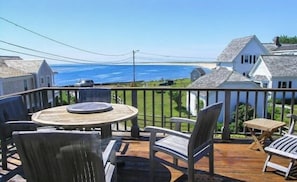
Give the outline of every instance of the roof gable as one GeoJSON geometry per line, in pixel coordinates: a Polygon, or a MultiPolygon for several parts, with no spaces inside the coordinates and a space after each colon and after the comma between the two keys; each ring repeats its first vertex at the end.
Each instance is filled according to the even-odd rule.
{"type": "Polygon", "coordinates": [[[265,48],[258,39],[255,35],[251,35],[253,36],[242,37],[242,38],[233,39],[217,58],[217,61],[222,62],[233,62],[233,61],[242,51],[251,41],[254,41],[261,47],[265,50],[265,48]]]}

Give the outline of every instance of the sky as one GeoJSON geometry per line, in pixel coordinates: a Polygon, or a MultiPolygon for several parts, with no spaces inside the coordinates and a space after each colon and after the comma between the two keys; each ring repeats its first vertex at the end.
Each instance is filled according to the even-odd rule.
{"type": "Polygon", "coordinates": [[[68,63],[131,64],[134,58],[134,62],[158,62],[175,61],[179,62],[206,61],[214,61],[232,39],[254,35],[263,43],[272,43],[274,37],[284,35],[292,37],[297,35],[296,12],[297,0],[291,0],[274,1],[268,0],[250,0],[246,1],[234,0],[37,0],[0,0],[0,56],[19,56],[24,59],[45,59],[48,63],[59,64],[68,63]]]}

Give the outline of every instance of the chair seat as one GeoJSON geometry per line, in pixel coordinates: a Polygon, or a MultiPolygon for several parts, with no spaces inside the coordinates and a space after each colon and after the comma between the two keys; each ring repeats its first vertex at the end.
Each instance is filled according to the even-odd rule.
{"type": "Polygon", "coordinates": [[[157,146],[158,150],[160,150],[166,153],[168,153],[168,151],[171,155],[173,152],[175,156],[186,160],[188,155],[188,144],[189,140],[188,139],[176,136],[175,136],[170,135],[166,137],[157,141],[156,142],[154,147],[156,148],[157,146]]]}
{"type": "Polygon", "coordinates": [[[269,146],[264,149],[268,152],[274,153],[281,156],[289,158],[297,159],[297,136],[295,135],[293,135],[287,134],[271,143],[269,146]]]}

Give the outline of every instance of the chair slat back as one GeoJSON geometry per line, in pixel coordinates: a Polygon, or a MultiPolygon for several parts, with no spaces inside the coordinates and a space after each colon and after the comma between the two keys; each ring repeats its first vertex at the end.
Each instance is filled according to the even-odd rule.
{"type": "Polygon", "coordinates": [[[111,101],[111,91],[110,89],[100,88],[88,88],[84,89],[80,89],[79,92],[79,102],[105,102],[110,103],[111,101]]]}
{"type": "Polygon", "coordinates": [[[201,147],[206,146],[202,144],[206,144],[213,139],[213,133],[223,104],[220,102],[208,106],[203,109],[198,113],[196,122],[189,142],[189,150],[193,150],[197,148],[197,147],[201,147]]]}
{"type": "MultiPolygon", "coordinates": [[[[40,182],[65,181],[65,178],[78,179],[73,181],[80,181],[79,179],[83,178],[86,179],[81,181],[105,181],[100,179],[96,179],[92,173],[99,173],[99,169],[104,170],[104,168],[99,168],[95,169],[90,167],[88,160],[92,159],[94,163],[98,162],[99,164],[93,165],[93,167],[102,166],[103,164],[102,160],[96,160],[101,158],[102,154],[100,150],[99,136],[98,132],[65,131],[45,130],[47,131],[39,130],[41,131],[29,132],[13,132],[13,138],[16,144],[18,154],[20,155],[24,172],[28,182],[40,182]],[[81,167],[74,172],[73,170],[67,170],[75,165],[81,167]],[[65,155],[65,151],[69,154],[70,155],[65,155]],[[77,158],[77,161],[72,159],[77,158]],[[72,155],[68,153],[73,152],[72,155]],[[91,155],[84,155],[89,154],[91,155]]],[[[104,178],[104,172],[103,174],[103,180],[104,178]]]]}

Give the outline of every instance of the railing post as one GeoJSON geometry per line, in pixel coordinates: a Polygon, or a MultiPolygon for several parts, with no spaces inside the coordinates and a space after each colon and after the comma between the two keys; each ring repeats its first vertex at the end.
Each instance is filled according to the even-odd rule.
{"type": "Polygon", "coordinates": [[[229,126],[230,118],[230,105],[231,91],[225,91],[225,103],[224,101],[225,105],[224,118],[222,130],[222,139],[225,140],[229,140],[230,138],[230,130],[229,126]]]}
{"type": "MultiPolygon", "coordinates": [[[[131,136],[134,137],[139,137],[139,133],[138,118],[136,117],[131,120],[132,124],[131,131],[131,136]]],[[[132,90],[132,106],[136,107],[137,109],[137,90],[132,90]]]]}
{"type": "Polygon", "coordinates": [[[49,108],[48,97],[48,93],[46,89],[45,89],[41,92],[42,96],[42,108],[40,109],[44,109],[49,108]]]}

